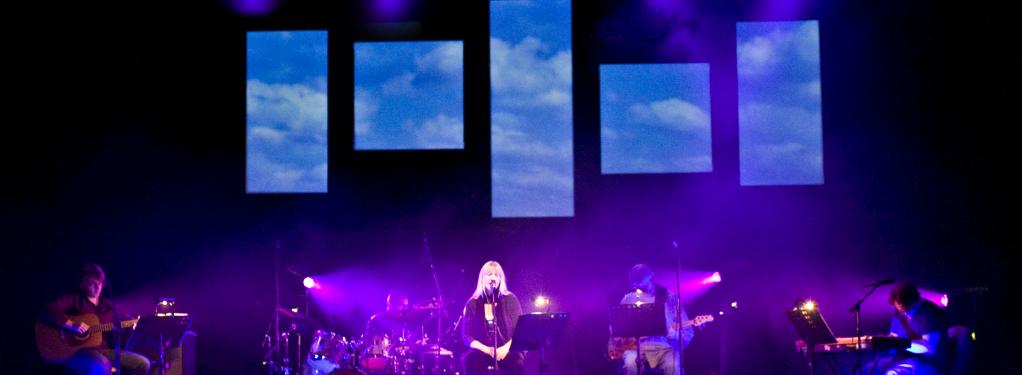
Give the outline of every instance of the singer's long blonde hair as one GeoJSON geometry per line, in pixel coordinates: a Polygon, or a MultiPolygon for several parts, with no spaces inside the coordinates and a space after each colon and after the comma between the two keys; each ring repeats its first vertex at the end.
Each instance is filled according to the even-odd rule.
{"type": "Polygon", "coordinates": [[[511,292],[508,290],[506,277],[502,266],[497,262],[492,260],[485,263],[480,270],[477,281],[477,285],[471,299],[478,299],[482,297],[486,287],[485,275],[490,271],[495,271],[500,277],[500,283],[498,287],[499,293],[501,295],[507,295],[511,292]]]}

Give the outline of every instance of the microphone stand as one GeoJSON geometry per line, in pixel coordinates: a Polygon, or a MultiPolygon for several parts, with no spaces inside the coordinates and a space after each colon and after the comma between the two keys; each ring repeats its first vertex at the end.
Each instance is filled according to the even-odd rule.
{"type": "Polygon", "coordinates": [[[498,313],[496,308],[497,306],[497,294],[498,290],[495,286],[491,291],[490,297],[494,318],[492,326],[493,346],[494,374],[499,374],[499,368],[497,356],[497,342],[498,338],[497,315],[498,313]]]}
{"type": "Polygon", "coordinates": [[[280,356],[279,350],[280,334],[280,320],[279,316],[280,302],[279,266],[280,262],[280,240],[275,241],[274,264],[274,307],[273,311],[274,319],[274,334],[272,342],[271,340],[270,359],[269,364],[270,374],[276,373],[276,361],[280,356]]]}
{"type": "Polygon", "coordinates": [[[886,284],[883,283],[875,283],[849,310],[849,312],[853,313],[855,322],[856,344],[856,363],[853,369],[852,373],[861,372],[862,348],[861,308],[861,306],[867,298],[877,290],[881,286],[886,284]]]}
{"type": "Polygon", "coordinates": [[[675,250],[676,256],[676,288],[678,295],[677,308],[675,314],[675,323],[679,325],[677,329],[677,335],[676,339],[677,343],[678,357],[679,361],[674,365],[680,368],[680,374],[684,375],[684,354],[683,352],[684,348],[682,340],[681,314],[680,281],[681,257],[680,249],[676,241],[672,241],[672,244],[675,250]]]}
{"type": "Polygon", "coordinates": [[[439,366],[441,351],[441,338],[442,334],[443,316],[445,311],[445,305],[442,291],[428,243],[428,239],[425,233],[423,235],[423,244],[426,260],[428,261],[438,298],[437,303],[437,326],[436,349],[433,363],[434,367],[432,373],[435,374],[439,374],[440,370],[439,366]]]}
{"type": "Polygon", "coordinates": [[[120,361],[121,357],[121,320],[112,296],[112,289],[107,281],[103,281],[105,291],[107,294],[107,300],[110,304],[113,311],[113,325],[114,351],[114,356],[112,366],[113,373],[121,373],[121,365],[120,361]]]}

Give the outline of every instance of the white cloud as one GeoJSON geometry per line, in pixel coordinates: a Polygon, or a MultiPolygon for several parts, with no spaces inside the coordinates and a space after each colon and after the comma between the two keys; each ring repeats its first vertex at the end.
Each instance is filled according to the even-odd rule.
{"type": "Polygon", "coordinates": [[[248,152],[248,190],[254,192],[309,192],[324,191],[326,187],[327,109],[326,92],[301,84],[268,84],[254,79],[248,81],[247,92],[248,152]]]}
{"type": "Polygon", "coordinates": [[[815,99],[819,99],[821,96],[821,83],[819,79],[806,83],[802,84],[801,90],[803,94],[811,98],[815,99]]]}
{"type": "Polygon", "coordinates": [[[739,120],[742,124],[740,139],[742,165],[741,170],[743,184],[765,184],[818,183],[822,181],[822,137],[820,112],[791,106],[779,106],[758,102],[754,102],[739,108],[739,120]]]}
{"type": "MultiPolygon", "coordinates": [[[[572,155],[571,144],[571,139],[561,140],[559,145],[552,140],[545,140],[537,138],[523,131],[519,130],[522,126],[521,121],[516,115],[506,112],[495,112],[491,119],[491,145],[494,155],[511,158],[518,160],[523,159],[544,160],[556,163],[570,163],[572,155]]],[[[528,162],[522,161],[522,163],[535,163],[535,161],[528,162]]]]}
{"type": "Polygon", "coordinates": [[[253,79],[248,81],[247,94],[247,116],[250,125],[256,124],[282,130],[292,135],[298,135],[320,137],[325,141],[327,121],[327,96],[325,92],[318,91],[302,84],[266,84],[258,80],[253,79]]]}
{"type": "Polygon", "coordinates": [[[540,95],[539,100],[541,103],[552,106],[567,106],[571,104],[571,95],[563,90],[550,90],[540,95]]]}
{"type": "Polygon", "coordinates": [[[665,99],[647,104],[637,103],[630,106],[629,112],[637,122],[684,131],[699,131],[708,130],[710,126],[710,116],[699,107],[689,102],[676,98],[665,99]]]}
{"type": "Polygon", "coordinates": [[[452,149],[463,148],[464,144],[463,139],[463,121],[458,118],[449,117],[442,113],[434,117],[423,122],[419,127],[412,129],[418,147],[429,149],[452,149]]]}
{"type": "Polygon", "coordinates": [[[491,38],[491,89],[492,97],[491,142],[493,157],[493,208],[495,216],[529,216],[572,215],[573,171],[571,125],[572,64],[570,50],[552,51],[538,39],[530,36],[513,45],[498,38],[491,38]]]}
{"type": "Polygon", "coordinates": [[[752,102],[739,107],[739,120],[742,127],[741,132],[741,137],[757,144],[785,142],[791,140],[797,140],[804,143],[809,142],[820,142],[822,123],[821,113],[817,111],[809,111],[799,107],[774,105],[763,102],[752,102]]]}
{"type": "Polygon", "coordinates": [[[406,95],[414,93],[414,88],[412,83],[416,77],[414,73],[406,72],[391,78],[382,84],[382,89],[383,93],[393,95],[395,94],[406,95]]]}
{"type": "Polygon", "coordinates": [[[415,61],[417,68],[421,71],[436,71],[449,76],[458,76],[462,75],[463,67],[463,48],[461,42],[442,42],[439,46],[422,56],[416,56],[415,61]]]}
{"type": "Polygon", "coordinates": [[[778,58],[775,50],[776,48],[772,40],[765,36],[757,36],[748,41],[741,43],[738,47],[738,65],[740,74],[746,76],[758,76],[768,71],[771,66],[777,62],[778,58]]]}
{"type": "Polygon", "coordinates": [[[491,87],[495,97],[506,97],[512,95],[509,99],[527,102],[537,103],[536,98],[544,93],[557,90],[570,93],[571,85],[571,51],[562,51],[547,59],[541,58],[540,53],[544,48],[540,40],[533,37],[526,37],[516,45],[511,46],[506,42],[498,38],[491,38],[491,87]]]}
{"type": "Polygon", "coordinates": [[[510,185],[528,190],[535,189],[546,189],[550,190],[570,193],[573,188],[574,179],[569,171],[561,171],[546,165],[534,163],[522,168],[505,170],[499,175],[493,177],[500,180],[504,184],[510,185]]]}
{"type": "Polygon", "coordinates": [[[249,129],[248,138],[250,143],[255,142],[262,142],[275,145],[281,144],[285,139],[287,133],[265,126],[254,126],[249,129]]]}
{"type": "Polygon", "coordinates": [[[327,184],[327,163],[325,162],[306,168],[286,163],[277,162],[271,159],[264,153],[250,153],[247,165],[247,191],[257,193],[290,192],[321,192],[326,190],[327,184]]]}
{"type": "Polygon", "coordinates": [[[820,59],[818,26],[816,22],[802,22],[797,28],[785,27],[779,27],[763,35],[758,35],[738,46],[738,59],[739,75],[746,77],[755,77],[772,72],[778,64],[790,64],[794,63],[811,64],[818,64],[820,59]]]}
{"type": "Polygon", "coordinates": [[[355,102],[354,106],[355,118],[355,135],[368,135],[372,130],[372,119],[374,115],[379,109],[379,105],[374,97],[366,90],[356,87],[355,90],[355,102]]]}

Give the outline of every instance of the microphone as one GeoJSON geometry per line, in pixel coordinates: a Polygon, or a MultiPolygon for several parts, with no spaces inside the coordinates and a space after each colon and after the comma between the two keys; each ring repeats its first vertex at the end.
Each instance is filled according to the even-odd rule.
{"type": "Polygon", "coordinates": [[[863,288],[868,288],[877,287],[881,286],[895,283],[896,280],[893,278],[888,278],[880,280],[864,285],[863,288]]]}

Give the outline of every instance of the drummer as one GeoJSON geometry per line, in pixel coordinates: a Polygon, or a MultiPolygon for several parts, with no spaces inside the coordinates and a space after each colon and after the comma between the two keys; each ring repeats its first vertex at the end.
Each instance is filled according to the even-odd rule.
{"type": "Polygon", "coordinates": [[[414,327],[409,327],[409,318],[410,312],[408,295],[400,291],[391,291],[386,298],[386,310],[372,316],[369,320],[365,329],[365,337],[388,337],[392,340],[399,338],[408,338],[414,327]]]}

